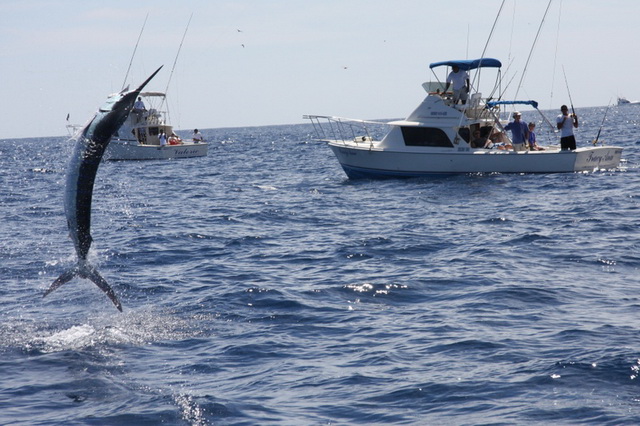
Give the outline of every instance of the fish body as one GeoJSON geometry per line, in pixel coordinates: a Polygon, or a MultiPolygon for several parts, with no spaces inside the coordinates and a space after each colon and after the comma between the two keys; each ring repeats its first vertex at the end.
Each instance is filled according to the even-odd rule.
{"type": "Polygon", "coordinates": [[[112,137],[126,120],[138,95],[150,80],[161,70],[161,66],[138,88],[133,91],[124,90],[109,97],[104,105],[100,107],[91,121],[77,134],[75,147],[68,165],[66,178],[64,204],[69,234],[74,244],[78,260],[75,266],[61,274],[51,285],[44,295],[45,296],[75,277],[85,278],[90,280],[106,293],[118,310],[122,311],[122,306],[116,294],[106,281],[99,273],[87,260],[88,253],[92,242],[92,237],[90,231],[93,190],[97,171],[105,151],[112,137]]]}

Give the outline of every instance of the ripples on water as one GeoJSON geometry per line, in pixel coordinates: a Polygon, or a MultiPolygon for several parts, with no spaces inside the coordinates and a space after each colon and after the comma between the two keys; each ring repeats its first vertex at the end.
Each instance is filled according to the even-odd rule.
{"type": "MultiPolygon", "coordinates": [[[[73,245],[67,235],[62,203],[63,174],[72,147],[61,138],[0,141],[1,211],[4,216],[0,292],[0,423],[49,424],[400,424],[557,423],[636,424],[640,421],[639,296],[638,177],[638,106],[610,110],[606,138],[625,148],[626,169],[613,172],[548,175],[476,175],[388,181],[348,181],[327,146],[309,142],[309,125],[209,130],[205,135],[213,142],[208,158],[178,161],[104,163],[99,170],[94,196],[91,258],[122,299],[125,312],[120,315],[96,286],[85,280],[74,280],[42,300],[42,292],[74,259],[73,245]]],[[[580,137],[589,140],[597,131],[605,108],[583,109],[580,137]]]]}

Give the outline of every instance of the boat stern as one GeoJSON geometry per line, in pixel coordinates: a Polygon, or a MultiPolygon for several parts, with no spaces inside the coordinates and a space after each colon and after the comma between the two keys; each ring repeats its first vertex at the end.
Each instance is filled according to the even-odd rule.
{"type": "Polygon", "coordinates": [[[580,148],[576,150],[576,160],[574,166],[574,171],[584,171],[605,170],[614,169],[620,166],[623,149],[622,147],[612,146],[602,146],[598,147],[580,148]]]}

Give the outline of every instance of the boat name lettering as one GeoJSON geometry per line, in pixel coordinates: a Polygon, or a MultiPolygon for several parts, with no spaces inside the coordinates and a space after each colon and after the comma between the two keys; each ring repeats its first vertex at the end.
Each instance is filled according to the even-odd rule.
{"type": "Polygon", "coordinates": [[[446,116],[448,115],[447,111],[433,111],[429,114],[431,114],[431,116],[446,116]]]}
{"type": "Polygon", "coordinates": [[[614,157],[613,155],[606,153],[608,154],[602,155],[595,155],[592,151],[586,161],[589,163],[595,163],[599,164],[603,161],[612,161],[614,157]]]}
{"type": "Polygon", "coordinates": [[[349,155],[353,156],[357,155],[357,153],[349,150],[347,149],[339,148],[338,150],[341,154],[345,155],[349,155]]]}

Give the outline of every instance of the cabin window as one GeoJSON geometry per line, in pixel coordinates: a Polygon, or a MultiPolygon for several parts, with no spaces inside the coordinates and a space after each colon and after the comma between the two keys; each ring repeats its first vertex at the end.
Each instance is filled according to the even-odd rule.
{"type": "Polygon", "coordinates": [[[459,136],[460,136],[468,143],[470,140],[470,129],[468,128],[460,128],[458,132],[459,136]]]}
{"type": "Polygon", "coordinates": [[[493,126],[484,126],[480,128],[481,136],[481,137],[485,138],[489,137],[489,136],[493,129],[493,126]]]}
{"type": "Polygon", "coordinates": [[[401,127],[405,145],[410,146],[448,147],[453,147],[452,143],[444,131],[438,128],[418,127],[410,127],[401,127]]]}
{"type": "Polygon", "coordinates": [[[159,133],[159,128],[157,127],[149,127],[149,135],[153,136],[157,136],[159,133]]]}

